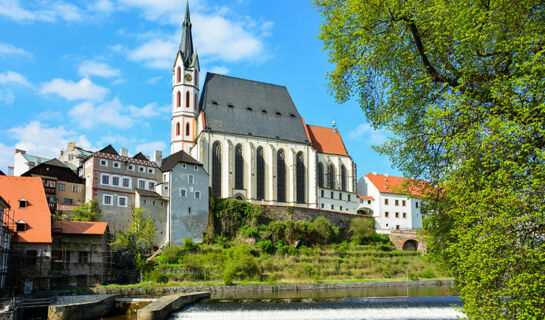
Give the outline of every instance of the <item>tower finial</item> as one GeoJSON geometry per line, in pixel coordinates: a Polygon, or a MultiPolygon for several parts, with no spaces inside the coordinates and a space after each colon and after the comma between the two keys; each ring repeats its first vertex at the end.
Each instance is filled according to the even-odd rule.
{"type": "Polygon", "coordinates": [[[186,4],[186,8],[185,17],[182,26],[183,29],[181,41],[179,49],[182,55],[182,59],[185,67],[191,66],[193,62],[194,49],[193,47],[192,34],[191,30],[192,26],[190,19],[190,15],[189,4],[187,0],[186,4]]]}

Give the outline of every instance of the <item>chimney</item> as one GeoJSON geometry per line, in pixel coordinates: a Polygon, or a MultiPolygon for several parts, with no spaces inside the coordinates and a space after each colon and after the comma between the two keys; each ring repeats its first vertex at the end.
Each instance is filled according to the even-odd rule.
{"type": "Polygon", "coordinates": [[[389,177],[389,174],[385,173],[384,175],[385,177],[389,177]]]}
{"type": "Polygon", "coordinates": [[[8,166],[8,173],[7,175],[9,176],[13,176],[14,174],[14,166],[8,166]]]}
{"type": "Polygon", "coordinates": [[[121,148],[121,156],[128,157],[128,149],[126,148],[121,148]]]}
{"type": "Polygon", "coordinates": [[[38,166],[40,163],[39,157],[35,157],[34,164],[36,166],[38,166]]]}
{"type": "Polygon", "coordinates": [[[373,175],[377,175],[377,172],[372,172],[373,175]]]}
{"type": "Polygon", "coordinates": [[[156,150],[154,153],[154,160],[156,164],[160,167],[162,164],[162,151],[156,150]]]}

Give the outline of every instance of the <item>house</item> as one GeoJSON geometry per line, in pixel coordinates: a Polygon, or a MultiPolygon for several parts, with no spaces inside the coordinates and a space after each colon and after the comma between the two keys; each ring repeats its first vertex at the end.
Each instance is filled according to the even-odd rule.
{"type": "Polygon", "coordinates": [[[4,291],[6,288],[6,278],[8,275],[8,265],[9,253],[11,246],[11,241],[14,233],[9,226],[14,226],[14,222],[12,217],[11,208],[7,201],[0,197],[0,291],[4,291]]]}
{"type": "Polygon", "coordinates": [[[85,160],[93,154],[93,152],[89,151],[77,146],[75,142],[70,142],[67,146],[66,150],[61,150],[60,153],[59,160],[65,164],[71,169],[75,172],[79,174],[78,169],[82,167],[85,160]]]}
{"type": "Polygon", "coordinates": [[[85,200],[85,181],[73,171],[64,163],[57,159],[53,159],[37,165],[21,175],[29,177],[32,176],[42,178],[47,200],[52,213],[57,210],[64,211],[69,211],[75,207],[84,204],[85,200]]]}
{"type": "Polygon", "coordinates": [[[49,159],[33,155],[27,154],[25,150],[15,149],[14,157],[13,176],[20,176],[32,168],[40,164],[51,159],[49,159]]]}
{"type": "Polygon", "coordinates": [[[14,222],[9,224],[4,219],[4,223],[14,234],[10,259],[10,264],[13,268],[14,274],[7,280],[12,282],[13,286],[28,293],[34,290],[45,290],[50,289],[51,259],[52,238],[51,233],[51,215],[45,194],[43,183],[41,177],[24,177],[0,176],[0,196],[9,204],[14,222]]]}
{"type": "Polygon", "coordinates": [[[53,238],[52,249],[51,280],[51,287],[56,289],[60,288],[93,286],[96,284],[101,284],[108,280],[111,272],[111,253],[109,244],[112,240],[108,230],[108,224],[104,222],[55,221],[52,221],[52,234],[53,238]]]}
{"type": "Polygon", "coordinates": [[[184,242],[185,238],[189,238],[196,242],[203,242],[203,234],[206,230],[208,224],[209,202],[209,177],[202,164],[182,150],[181,150],[162,160],[161,170],[163,173],[163,186],[167,186],[165,190],[169,200],[167,214],[167,243],[171,245],[181,246],[184,242]]]}
{"type": "Polygon", "coordinates": [[[422,192],[421,185],[417,186],[413,183],[426,183],[422,181],[418,181],[400,177],[372,173],[362,176],[358,183],[358,192],[360,196],[360,204],[358,211],[364,211],[368,214],[372,214],[376,221],[376,228],[378,233],[388,233],[393,230],[412,230],[422,228],[422,199],[421,201],[422,192]]]}
{"type": "MultiPolygon", "coordinates": [[[[85,180],[85,201],[96,200],[102,212],[101,221],[108,222],[110,230],[114,233],[127,230],[130,224],[131,215],[135,207],[147,203],[149,197],[145,197],[147,193],[137,192],[140,190],[156,192],[156,188],[161,180],[162,174],[160,170],[162,155],[160,151],[155,151],[154,160],[147,159],[141,152],[130,158],[127,149],[122,148],[120,155],[110,144],[108,146],[94,153],[83,163],[83,176],[85,180]]],[[[164,243],[166,219],[166,200],[157,198],[150,201],[150,205],[155,205],[156,208],[164,208],[159,210],[161,216],[152,218],[157,222],[158,234],[164,238],[158,238],[159,242],[164,243]]]]}

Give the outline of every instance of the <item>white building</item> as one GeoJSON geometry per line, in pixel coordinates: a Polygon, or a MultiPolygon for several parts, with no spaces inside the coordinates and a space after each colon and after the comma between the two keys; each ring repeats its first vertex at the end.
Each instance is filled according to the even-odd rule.
{"type": "Polygon", "coordinates": [[[422,228],[422,219],[421,206],[422,202],[419,197],[421,194],[414,186],[410,186],[409,179],[398,177],[394,177],[387,175],[379,175],[375,173],[372,173],[362,176],[358,183],[358,191],[360,202],[358,210],[361,213],[365,213],[373,216],[376,220],[376,228],[378,233],[388,233],[392,230],[412,230],[422,228]]]}
{"type": "Polygon", "coordinates": [[[45,162],[51,160],[49,159],[28,154],[27,154],[25,150],[15,149],[14,157],[13,176],[20,176],[24,173],[38,165],[45,162]]]}
{"type": "Polygon", "coordinates": [[[190,15],[187,7],[183,27],[182,37],[173,68],[173,76],[171,136],[171,155],[183,149],[201,163],[208,174],[214,197],[226,198],[230,197],[257,203],[308,207],[355,213],[358,205],[357,194],[356,168],[344,145],[337,129],[307,125],[299,113],[286,87],[210,73],[206,75],[201,95],[199,100],[199,60],[192,41],[190,15]]]}

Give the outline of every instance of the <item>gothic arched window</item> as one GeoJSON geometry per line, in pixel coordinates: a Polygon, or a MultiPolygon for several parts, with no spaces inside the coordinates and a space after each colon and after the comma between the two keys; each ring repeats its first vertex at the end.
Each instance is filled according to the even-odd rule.
{"type": "Polygon", "coordinates": [[[323,169],[323,165],[320,161],[320,163],[318,163],[317,171],[318,187],[323,188],[324,186],[324,180],[323,169]]]}
{"type": "Polygon", "coordinates": [[[190,123],[186,123],[186,137],[190,136],[190,123]]]}
{"type": "Polygon", "coordinates": [[[178,108],[181,107],[181,94],[178,90],[177,95],[177,106],[178,108]]]}
{"type": "Polygon", "coordinates": [[[213,156],[212,163],[212,186],[213,196],[217,198],[221,197],[221,146],[219,142],[214,142],[212,149],[212,158],[213,156]]]}
{"type": "Polygon", "coordinates": [[[280,202],[286,202],[286,174],[285,155],[284,151],[282,149],[277,152],[277,201],[280,202]]]}
{"type": "Polygon", "coordinates": [[[264,160],[263,149],[264,148],[260,147],[257,150],[257,160],[256,169],[257,191],[257,199],[259,200],[264,199],[265,191],[265,165],[264,160]]]}
{"type": "Polygon", "coordinates": [[[235,148],[235,189],[244,189],[243,176],[244,178],[243,170],[244,166],[244,162],[242,150],[242,147],[239,143],[235,148]]]}
{"type": "Polygon", "coordinates": [[[331,189],[336,189],[335,176],[335,168],[333,164],[330,164],[328,167],[328,174],[327,172],[328,178],[328,187],[331,189]]]}
{"type": "Polygon", "coordinates": [[[198,96],[196,93],[194,96],[194,107],[195,111],[197,110],[198,102],[198,96]]]}
{"type": "Polygon", "coordinates": [[[195,86],[199,87],[198,86],[198,78],[199,74],[197,70],[195,70],[195,78],[194,76],[195,80],[195,86]]]}
{"type": "Polygon", "coordinates": [[[346,191],[346,169],[344,165],[342,165],[341,168],[341,189],[342,191],[346,191]]]}
{"type": "Polygon", "coordinates": [[[181,69],[179,66],[177,69],[177,83],[180,83],[181,81],[181,69]]]}
{"type": "Polygon", "coordinates": [[[189,108],[190,106],[190,92],[188,91],[186,91],[186,108],[189,108]]]}
{"type": "Polygon", "coordinates": [[[180,125],[179,121],[176,125],[176,136],[179,136],[180,134],[180,125]]]}
{"type": "Polygon", "coordinates": [[[296,202],[299,203],[305,203],[305,171],[304,156],[303,152],[299,152],[298,154],[297,152],[296,167],[296,202]]]}

